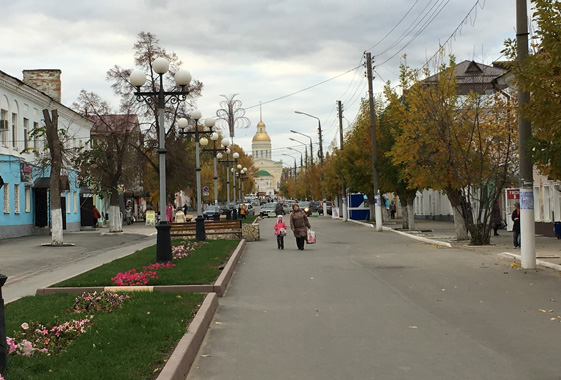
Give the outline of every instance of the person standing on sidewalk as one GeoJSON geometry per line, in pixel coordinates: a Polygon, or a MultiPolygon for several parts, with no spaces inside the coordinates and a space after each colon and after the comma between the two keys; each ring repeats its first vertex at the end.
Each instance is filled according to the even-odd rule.
{"type": "Polygon", "coordinates": [[[297,246],[299,250],[304,250],[304,246],[307,233],[307,229],[312,228],[309,222],[305,211],[299,208],[298,204],[296,203],[292,205],[293,210],[290,217],[290,225],[296,239],[297,246]]]}
{"type": "Polygon", "coordinates": [[[514,223],[513,226],[513,240],[514,248],[517,248],[521,246],[520,235],[520,203],[516,201],[515,205],[515,209],[512,214],[512,219],[514,223]]]}
{"type": "Polygon", "coordinates": [[[491,217],[492,221],[492,225],[494,232],[494,236],[499,236],[498,231],[498,230],[502,225],[502,217],[499,204],[497,200],[493,206],[491,217]]]}
{"type": "Polygon", "coordinates": [[[284,221],[283,222],[283,218],[282,214],[277,216],[277,221],[274,226],[274,234],[276,235],[278,248],[279,249],[283,250],[284,248],[284,236],[286,235],[286,231],[287,227],[284,221]]]}

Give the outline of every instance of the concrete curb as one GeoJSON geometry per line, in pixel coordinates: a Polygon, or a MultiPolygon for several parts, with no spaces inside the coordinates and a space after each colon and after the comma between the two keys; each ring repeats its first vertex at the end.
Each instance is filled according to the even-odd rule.
{"type": "MultiPolygon", "coordinates": [[[[450,243],[437,240],[414,235],[405,232],[394,230],[393,228],[382,226],[383,231],[389,231],[417,240],[427,243],[446,247],[451,248],[452,246],[450,243]]],[[[348,219],[348,221],[361,225],[373,228],[376,227],[372,224],[354,220],[348,219]]]]}
{"type": "MultiPolygon", "coordinates": [[[[561,271],[561,265],[547,262],[542,260],[536,259],[536,265],[545,267],[553,269],[559,271],[561,271]]],[[[508,258],[512,258],[518,261],[521,261],[521,255],[514,254],[509,252],[503,252],[498,255],[501,257],[508,258]]]]}
{"type": "Polygon", "coordinates": [[[221,298],[224,294],[227,286],[231,278],[232,278],[235,267],[244,251],[246,243],[246,239],[242,239],[238,245],[236,249],[232,254],[226,265],[219,276],[215,282],[213,286],[213,291],[221,298]]]}
{"type": "Polygon", "coordinates": [[[188,331],[179,342],[157,379],[158,380],[184,380],[186,377],[194,361],[216,311],[218,307],[218,297],[216,293],[209,293],[206,297],[197,313],[189,326],[188,331]]]}
{"type": "Polygon", "coordinates": [[[192,285],[163,285],[136,287],[117,287],[113,286],[99,287],[66,287],[40,288],[36,290],[36,295],[47,295],[59,293],[80,294],[84,292],[95,292],[110,291],[114,292],[121,291],[156,291],[198,293],[215,293],[220,297],[222,297],[233,274],[235,267],[245,248],[246,243],[245,239],[242,239],[235,250],[230,257],[224,268],[217,279],[214,284],[192,285]]]}

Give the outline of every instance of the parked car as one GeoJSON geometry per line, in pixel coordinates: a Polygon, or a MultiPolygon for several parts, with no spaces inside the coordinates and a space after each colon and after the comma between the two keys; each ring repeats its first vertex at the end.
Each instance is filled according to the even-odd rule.
{"type": "Polygon", "coordinates": [[[276,202],[270,202],[272,203],[267,203],[262,206],[261,207],[260,212],[260,216],[264,217],[265,216],[269,217],[268,216],[269,213],[275,213],[275,211],[277,204],[276,202]]]}
{"type": "Polygon", "coordinates": [[[305,211],[305,212],[307,216],[311,216],[312,212],[312,206],[311,202],[307,201],[302,201],[298,203],[299,208],[305,211]]]}
{"type": "Polygon", "coordinates": [[[203,215],[204,219],[219,219],[221,214],[223,213],[223,209],[216,205],[210,205],[205,208],[203,215]]]}

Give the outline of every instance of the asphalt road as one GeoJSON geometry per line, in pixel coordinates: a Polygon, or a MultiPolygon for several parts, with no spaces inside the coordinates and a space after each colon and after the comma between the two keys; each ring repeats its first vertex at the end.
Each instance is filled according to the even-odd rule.
{"type": "Polygon", "coordinates": [[[496,254],[452,248],[442,248],[410,239],[391,232],[377,233],[371,228],[326,218],[312,218],[311,223],[318,236],[318,244],[307,246],[304,252],[297,251],[293,237],[285,237],[285,251],[278,251],[272,231],[273,219],[261,221],[261,241],[250,242],[216,314],[188,380],[243,379],[382,379],[473,379],[546,380],[561,379],[561,363],[558,356],[561,351],[561,288],[558,273],[548,269],[529,272],[509,267],[512,261],[498,258],[496,254]]]}

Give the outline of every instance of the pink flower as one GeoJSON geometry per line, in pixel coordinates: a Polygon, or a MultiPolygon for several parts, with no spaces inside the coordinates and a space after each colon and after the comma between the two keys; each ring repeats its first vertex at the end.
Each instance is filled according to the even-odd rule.
{"type": "Polygon", "coordinates": [[[21,324],[21,328],[25,330],[27,330],[29,327],[28,323],[25,323],[25,322],[21,324]]]}

